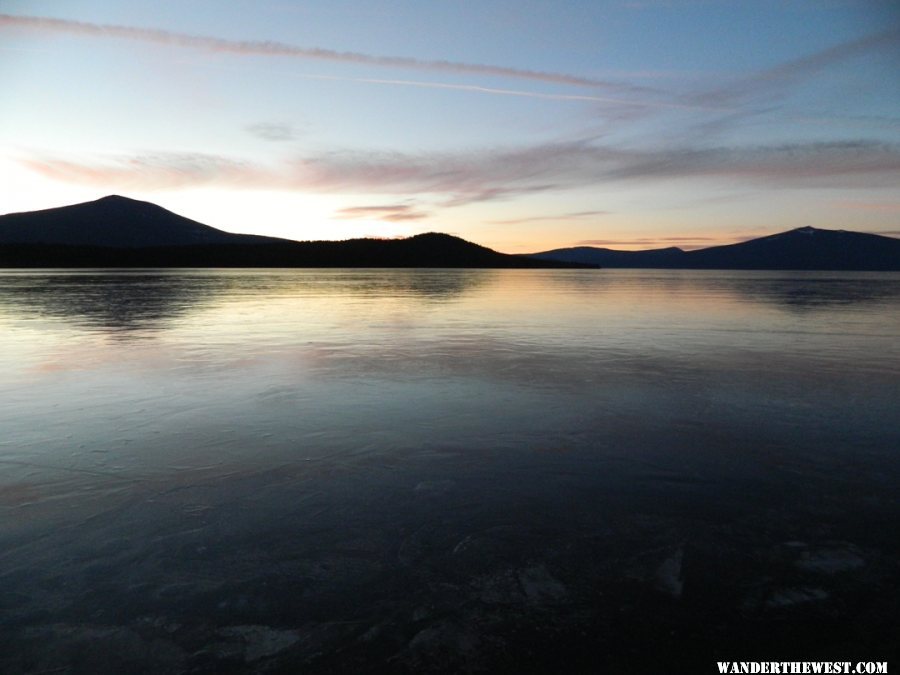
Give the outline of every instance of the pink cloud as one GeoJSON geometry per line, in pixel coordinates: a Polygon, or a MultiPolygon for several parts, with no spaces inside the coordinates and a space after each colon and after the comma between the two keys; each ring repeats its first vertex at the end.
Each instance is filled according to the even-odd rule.
{"type": "Polygon", "coordinates": [[[159,153],[115,158],[111,161],[89,162],[39,157],[26,158],[21,161],[24,166],[48,178],[64,182],[85,184],[103,187],[124,187],[147,190],[175,189],[208,185],[226,185],[250,188],[263,188],[285,183],[283,178],[250,163],[218,156],[188,153],[159,153]]]}
{"type": "Polygon", "coordinates": [[[592,211],[573,212],[554,215],[537,216],[499,220],[487,221],[491,224],[520,224],[530,222],[559,221],[585,218],[598,216],[609,215],[611,212],[603,210],[590,210],[592,211]]]}
{"type": "Polygon", "coordinates": [[[398,222],[423,219],[428,217],[428,213],[421,211],[415,211],[413,206],[408,204],[397,204],[393,205],[361,206],[341,209],[334,214],[337,219],[355,219],[359,218],[374,219],[391,222],[398,222]]]}
{"type": "Polygon", "coordinates": [[[297,190],[323,192],[437,196],[439,205],[448,207],[542,192],[621,182],[645,182],[702,178],[745,185],[750,182],[778,187],[892,187],[900,183],[900,146],[863,141],[701,149],[627,150],[580,141],[574,141],[513,148],[495,148],[453,153],[421,153],[340,151],[302,157],[290,162],[268,166],[220,156],[188,153],[155,153],[107,158],[91,161],[34,156],[21,160],[28,168],[52,179],[107,187],[124,186],[136,189],[172,189],[211,185],[233,188],[297,190]]]}

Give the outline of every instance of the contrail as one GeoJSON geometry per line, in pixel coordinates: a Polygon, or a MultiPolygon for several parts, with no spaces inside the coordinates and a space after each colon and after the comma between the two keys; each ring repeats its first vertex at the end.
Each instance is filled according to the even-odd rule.
{"type": "Polygon", "coordinates": [[[634,107],[683,109],[688,110],[703,110],[722,111],[731,109],[718,106],[706,106],[667,102],[655,100],[641,100],[583,94],[559,94],[507,89],[466,84],[457,84],[409,80],[350,77],[302,73],[293,76],[304,79],[337,81],[437,89],[443,89],[506,96],[542,99],[546,100],[595,102],[634,107]]]}
{"type": "Polygon", "coordinates": [[[178,47],[192,48],[221,53],[278,56],[389,67],[498,76],[588,87],[608,87],[620,90],[633,90],[634,87],[569,74],[540,71],[493,65],[440,60],[432,61],[406,57],[382,56],[317,48],[310,48],[272,41],[238,41],[179,33],[163,30],[101,24],[34,16],[0,14],[0,28],[6,27],[35,29],[104,38],[120,38],[178,47]]]}

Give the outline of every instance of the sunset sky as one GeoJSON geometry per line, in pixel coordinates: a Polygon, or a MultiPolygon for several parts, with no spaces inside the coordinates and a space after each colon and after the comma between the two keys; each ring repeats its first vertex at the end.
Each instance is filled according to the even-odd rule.
{"type": "Polygon", "coordinates": [[[55,207],[115,193],[150,201],[220,229],[301,239],[338,239],[445,231],[512,254],[580,244],[630,249],[677,245],[688,248],[731,242],[806,225],[900,235],[900,4],[893,0],[506,0],[410,1],[172,0],[0,0],[0,213],[55,207]]]}

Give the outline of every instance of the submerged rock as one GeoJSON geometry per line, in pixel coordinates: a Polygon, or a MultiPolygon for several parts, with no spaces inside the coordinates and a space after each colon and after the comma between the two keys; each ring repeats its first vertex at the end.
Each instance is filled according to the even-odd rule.
{"type": "Polygon", "coordinates": [[[90,673],[94,675],[118,675],[122,673],[149,672],[174,675],[185,671],[186,653],[172,641],[138,631],[128,627],[84,624],[51,624],[27,629],[17,634],[14,653],[7,642],[0,651],[0,670],[10,675],[32,673],[90,673]]]}
{"type": "Polygon", "coordinates": [[[238,648],[245,662],[251,663],[276,654],[285,650],[297,643],[300,638],[296,631],[286,630],[277,630],[266,626],[256,625],[243,625],[223,628],[216,632],[219,636],[236,640],[238,644],[230,644],[229,646],[238,648]]]}
{"type": "Polygon", "coordinates": [[[805,571],[832,575],[857,569],[865,566],[865,560],[855,546],[850,545],[825,548],[807,552],[796,562],[796,566],[805,571]]]}
{"type": "Polygon", "coordinates": [[[789,588],[777,590],[766,600],[765,605],[768,608],[781,608],[825,600],[829,598],[829,593],[824,590],[819,588],[800,587],[798,588],[789,588]]]}
{"type": "Polygon", "coordinates": [[[481,642],[478,636],[471,628],[449,620],[444,620],[427,627],[415,634],[404,650],[390,660],[396,663],[402,663],[414,672],[428,671],[433,672],[447,667],[448,672],[456,671],[471,672],[478,658],[478,653],[481,642]]]}
{"type": "Polygon", "coordinates": [[[565,586],[551,575],[543,565],[536,565],[518,572],[519,583],[529,603],[534,604],[542,604],[561,600],[567,596],[567,590],[565,586]]]}
{"type": "Polygon", "coordinates": [[[475,578],[471,583],[475,596],[482,602],[492,605],[522,605],[525,599],[517,574],[512,570],[504,570],[497,573],[483,575],[475,578]]]}
{"type": "Polygon", "coordinates": [[[680,598],[683,592],[684,585],[683,576],[683,567],[684,547],[680,547],[674,554],[664,560],[657,569],[654,578],[655,587],[660,591],[676,599],[680,598]]]}
{"type": "Polygon", "coordinates": [[[422,481],[416,484],[414,491],[416,494],[433,497],[442,496],[454,489],[455,485],[454,481],[450,480],[436,480],[434,481],[422,481]]]}

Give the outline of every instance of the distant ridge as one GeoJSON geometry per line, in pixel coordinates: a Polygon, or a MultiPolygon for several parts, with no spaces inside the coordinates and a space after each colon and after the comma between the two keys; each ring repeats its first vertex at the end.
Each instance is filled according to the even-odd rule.
{"type": "Polygon", "coordinates": [[[113,195],[95,201],[51,209],[0,216],[0,267],[14,268],[29,267],[431,267],[489,268],[582,267],[589,265],[506,255],[450,235],[431,233],[395,240],[361,239],[338,241],[299,242],[285,239],[228,233],[183,217],[154,204],[113,195]]]}
{"type": "Polygon", "coordinates": [[[675,247],[637,251],[623,251],[606,248],[582,246],[569,248],[556,249],[540,253],[530,254],[530,257],[545,260],[556,260],[570,262],[586,262],[603,267],[627,268],[632,267],[664,267],[680,258],[685,253],[682,249],[675,247]]]}
{"type": "Polygon", "coordinates": [[[676,247],[642,251],[618,251],[605,248],[583,247],[566,248],[530,254],[535,259],[584,263],[613,268],[713,269],[810,270],[900,271],[900,239],[859,232],[803,227],[739,243],[688,251],[676,247]]]}
{"type": "Polygon", "coordinates": [[[366,239],[300,242],[270,237],[228,233],[178,215],[152,203],[112,195],[94,201],[62,207],[0,216],[0,267],[471,267],[494,268],[523,267],[582,267],[695,269],[900,270],[900,239],[865,233],[804,227],[735,244],[685,251],[677,247],[640,251],[619,251],[605,248],[575,247],[524,255],[503,254],[447,234],[429,233],[396,240],[366,239]]]}

